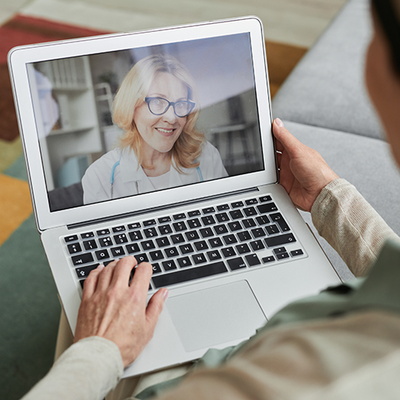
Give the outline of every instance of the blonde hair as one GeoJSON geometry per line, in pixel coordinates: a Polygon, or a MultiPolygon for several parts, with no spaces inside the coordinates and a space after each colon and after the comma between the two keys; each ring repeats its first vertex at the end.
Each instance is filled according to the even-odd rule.
{"type": "Polygon", "coordinates": [[[152,83],[157,74],[163,72],[169,73],[181,81],[188,88],[188,98],[196,103],[196,105],[193,110],[187,117],[186,123],[181,134],[175,143],[170,153],[173,155],[178,172],[183,173],[182,168],[194,168],[198,167],[200,163],[196,160],[201,154],[203,145],[205,141],[204,135],[195,129],[195,125],[199,116],[200,111],[198,105],[198,100],[194,80],[186,67],[172,56],[159,54],[146,57],[135,64],[128,73],[124,79],[115,97],[113,107],[113,121],[126,132],[120,140],[120,148],[123,149],[130,147],[137,156],[139,164],[147,168],[152,167],[144,165],[143,155],[141,151],[143,140],[133,120],[135,110],[138,106],[142,105],[152,83]]]}

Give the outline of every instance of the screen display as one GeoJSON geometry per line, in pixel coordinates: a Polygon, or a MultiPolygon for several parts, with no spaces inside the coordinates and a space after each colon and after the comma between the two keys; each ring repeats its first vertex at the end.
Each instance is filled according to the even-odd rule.
{"type": "Polygon", "coordinates": [[[29,64],[29,74],[39,143],[48,195],[50,212],[183,186],[264,170],[264,164],[258,114],[250,35],[245,33],[219,37],[187,41],[29,64]]]}

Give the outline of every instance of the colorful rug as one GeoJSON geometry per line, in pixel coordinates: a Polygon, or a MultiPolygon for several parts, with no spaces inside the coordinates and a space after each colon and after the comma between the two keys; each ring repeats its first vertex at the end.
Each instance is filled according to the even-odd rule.
{"type": "MultiPolygon", "coordinates": [[[[22,15],[18,15],[0,27],[0,228],[0,266],[1,270],[0,287],[0,399],[18,399],[46,374],[53,361],[60,309],[55,286],[35,226],[25,168],[6,61],[8,52],[13,46],[106,33],[22,15]]],[[[289,73],[303,55],[307,49],[267,41],[267,53],[272,95],[274,95],[289,73]]]]}

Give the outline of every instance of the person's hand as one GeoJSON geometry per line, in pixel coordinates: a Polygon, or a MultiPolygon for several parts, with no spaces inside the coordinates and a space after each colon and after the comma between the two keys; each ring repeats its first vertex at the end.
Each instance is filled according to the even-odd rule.
{"type": "Polygon", "coordinates": [[[151,339],[157,322],[168,294],[168,289],[161,289],[153,295],[147,305],[147,294],[152,273],[152,266],[148,263],[142,263],[137,266],[132,280],[129,287],[130,273],[138,263],[134,257],[130,256],[111,263],[106,267],[101,265],[90,273],[85,282],[78,317],[74,342],[84,338],[92,336],[99,336],[113,341],[119,348],[122,358],[125,367],[133,362],[151,339]]]}
{"type": "Polygon", "coordinates": [[[278,117],[273,124],[273,133],[276,139],[276,145],[278,164],[280,171],[280,183],[286,190],[296,207],[305,211],[310,211],[315,200],[326,185],[339,177],[336,174],[328,165],[322,157],[317,151],[306,146],[296,139],[283,125],[281,120],[278,117]]]}

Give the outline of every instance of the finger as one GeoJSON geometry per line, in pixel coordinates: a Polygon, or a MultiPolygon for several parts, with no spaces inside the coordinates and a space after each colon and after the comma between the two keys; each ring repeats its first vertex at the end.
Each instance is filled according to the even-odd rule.
{"type": "Polygon", "coordinates": [[[103,270],[98,279],[97,286],[97,291],[103,291],[107,290],[111,283],[114,271],[114,269],[116,265],[116,261],[112,261],[114,262],[109,263],[103,270]]]}
{"type": "Polygon", "coordinates": [[[132,294],[133,292],[143,307],[146,302],[147,298],[147,294],[153,270],[151,264],[143,262],[137,266],[130,286],[132,294]]]}
{"type": "Polygon", "coordinates": [[[95,269],[90,272],[88,277],[84,282],[83,290],[82,295],[82,300],[89,298],[92,296],[96,289],[99,275],[104,268],[104,264],[99,264],[96,269],[95,269]]]}
{"type": "Polygon", "coordinates": [[[278,146],[278,150],[281,151],[286,150],[291,158],[295,156],[298,151],[303,145],[300,141],[293,136],[283,125],[282,120],[281,122],[278,118],[274,120],[273,127],[273,133],[278,142],[277,141],[278,146]]]}
{"type": "Polygon", "coordinates": [[[118,261],[115,268],[113,276],[112,284],[126,286],[129,284],[129,281],[132,270],[137,264],[137,260],[132,256],[126,256],[118,261]]]}
{"type": "Polygon", "coordinates": [[[168,289],[162,288],[153,295],[149,301],[146,311],[146,318],[149,324],[150,329],[154,329],[161,313],[163,309],[165,301],[167,300],[169,293],[168,289]]]}

